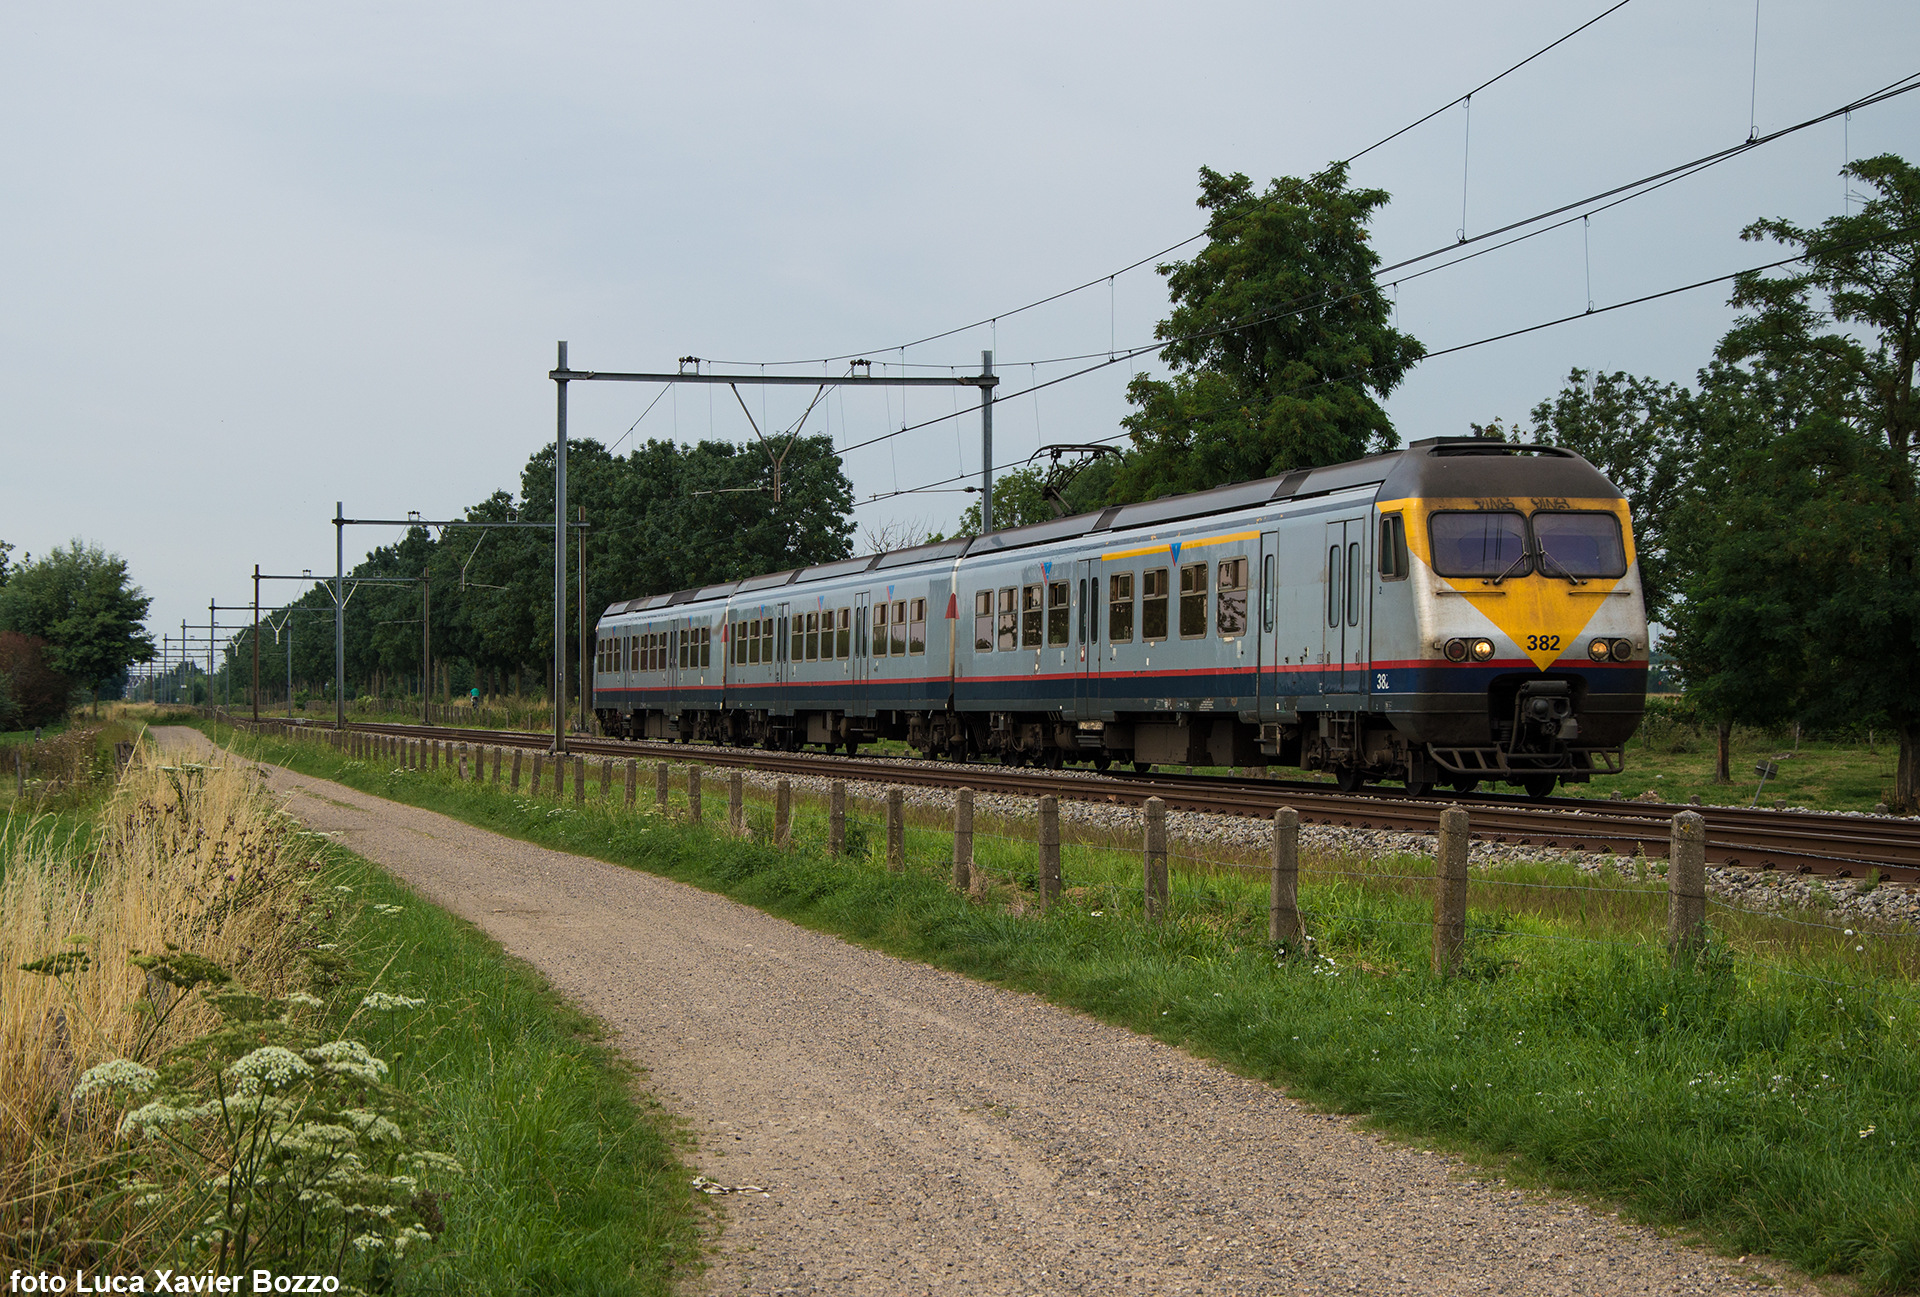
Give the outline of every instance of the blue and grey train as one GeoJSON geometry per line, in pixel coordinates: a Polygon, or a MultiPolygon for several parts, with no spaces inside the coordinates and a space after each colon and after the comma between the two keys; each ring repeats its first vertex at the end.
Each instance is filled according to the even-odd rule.
{"type": "Polygon", "coordinates": [[[1648,634],[1628,507],[1617,488],[1573,451],[1475,438],[1438,438],[1360,460],[984,534],[615,604],[599,619],[593,708],[610,736],[855,751],[880,739],[900,739],[930,758],[994,757],[1013,764],[1282,765],[1332,772],[1346,788],[1389,779],[1421,792],[1441,783],[1466,792],[1484,781],[1519,785],[1535,796],[1615,770],[1644,710],[1648,634]]]}

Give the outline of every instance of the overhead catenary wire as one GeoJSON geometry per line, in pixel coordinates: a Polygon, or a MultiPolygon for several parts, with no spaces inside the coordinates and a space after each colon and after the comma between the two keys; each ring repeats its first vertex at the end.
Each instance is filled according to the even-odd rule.
{"type": "MultiPolygon", "coordinates": [[[[1207,236],[1203,230],[1153,253],[1074,286],[970,322],[905,342],[857,350],[830,356],[787,361],[718,361],[724,364],[769,364],[776,367],[838,362],[889,350],[901,350],[946,338],[980,327],[996,327],[999,320],[1023,313],[1086,290],[1151,263],[1207,236]]],[[[1296,192],[1361,159],[1501,81],[1626,6],[1632,0],[1618,0],[1614,4],[1465,92],[1295,185],[1296,192]]]]}
{"type": "MultiPolygon", "coordinates": [[[[1620,310],[1771,270],[1805,260],[1805,253],[1601,306],[1429,352],[1421,359],[1431,360],[1620,310]]],[[[855,502],[855,507],[951,484],[963,478],[952,477],[905,490],[876,494],[855,502]]],[[[1363,366],[1347,375],[1325,378],[1296,390],[1305,390],[1350,379],[1353,373],[1366,373],[1383,365],[1363,366]]],[[[1108,366],[1103,363],[1040,383],[1035,387],[1047,387],[1108,366]]],[[[1170,339],[1137,349],[1133,354],[1141,354],[1167,346],[1179,339],[1170,339]]],[[[1094,440],[1093,445],[1117,441],[1132,434],[1123,432],[1094,440]]],[[[1019,460],[994,465],[995,473],[1018,466],[1019,460]]],[[[1915,231],[1899,229],[1888,237],[1903,237],[1915,231]]],[[[1027,394],[1022,391],[1008,394],[1008,400],[1027,394]]]]}

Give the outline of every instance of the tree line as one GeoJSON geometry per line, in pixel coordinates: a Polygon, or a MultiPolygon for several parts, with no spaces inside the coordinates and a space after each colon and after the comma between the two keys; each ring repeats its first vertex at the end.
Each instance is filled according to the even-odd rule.
{"type": "Polygon", "coordinates": [[[43,725],[64,715],[76,694],[96,698],[118,696],[130,665],[152,659],[154,647],[142,624],[152,601],[131,580],[124,560],[78,538],[35,561],[29,553],[15,564],[12,545],[0,540],[0,730],[43,725]]]}

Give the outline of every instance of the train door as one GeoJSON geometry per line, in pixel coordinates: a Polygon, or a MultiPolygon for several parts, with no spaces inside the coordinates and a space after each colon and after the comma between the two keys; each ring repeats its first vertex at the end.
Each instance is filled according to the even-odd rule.
{"type": "Polygon", "coordinates": [[[1279,573],[1278,534],[1274,530],[1261,533],[1253,581],[1256,588],[1252,633],[1258,646],[1256,654],[1256,687],[1258,714],[1263,722],[1276,721],[1280,703],[1279,646],[1282,640],[1277,623],[1279,595],[1279,573]]]}
{"type": "Polygon", "coordinates": [[[1324,550],[1326,563],[1323,614],[1322,692],[1329,694],[1358,694],[1366,692],[1369,664],[1365,623],[1371,587],[1366,564],[1368,530],[1366,518],[1357,518],[1326,523],[1324,550]]]}
{"type": "Polygon", "coordinates": [[[1103,610],[1100,586],[1100,559],[1077,560],[1074,565],[1073,597],[1077,608],[1074,622],[1077,663],[1074,719],[1085,721],[1101,720],[1101,614],[1103,610]]]}
{"type": "MultiPolygon", "coordinates": [[[[785,685],[791,678],[792,670],[788,640],[790,619],[789,604],[783,602],[777,605],[774,642],[774,663],[773,678],[775,683],[785,685]]],[[[782,703],[786,702],[786,695],[784,691],[777,694],[782,703]]]]}
{"type": "Polygon", "coordinates": [[[679,684],[681,673],[678,668],[677,662],[679,647],[684,641],[685,630],[680,626],[671,623],[665,633],[666,644],[665,657],[665,677],[666,685],[662,709],[670,717],[677,717],[679,710],[679,684]]]}
{"type": "Polygon", "coordinates": [[[853,715],[867,716],[873,714],[868,691],[871,660],[869,649],[869,636],[871,632],[871,594],[867,591],[859,591],[854,596],[852,619],[850,709],[853,715]]]}

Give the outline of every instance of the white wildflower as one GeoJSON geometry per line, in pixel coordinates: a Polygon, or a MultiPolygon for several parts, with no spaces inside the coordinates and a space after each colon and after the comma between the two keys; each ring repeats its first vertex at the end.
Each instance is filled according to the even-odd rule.
{"type": "Polygon", "coordinates": [[[355,1250],[363,1253],[380,1251],[386,1248],[387,1240],[380,1236],[372,1234],[363,1234],[355,1237],[351,1242],[355,1250]]]}
{"type": "Polygon", "coordinates": [[[120,1088],[139,1094],[149,1093],[157,1082],[158,1072],[126,1059],[115,1059],[91,1068],[78,1079],[71,1093],[72,1102],[78,1103],[96,1091],[120,1088]]]}
{"type": "Polygon", "coordinates": [[[402,1131],[389,1119],[377,1113],[365,1110],[349,1109],[342,1114],[343,1119],[352,1125],[363,1137],[374,1143],[400,1143],[405,1139],[402,1131]]]}
{"type": "Polygon", "coordinates": [[[403,1009],[417,1009],[425,1006],[425,999],[396,995],[385,992],[375,991],[364,996],[359,1007],[366,1010],[383,1011],[403,1009]]]}
{"type": "Polygon", "coordinates": [[[298,1078],[312,1073],[312,1067],[294,1052],[281,1046],[269,1045],[253,1050],[230,1065],[226,1072],[244,1081],[249,1079],[268,1087],[278,1087],[298,1078]]]}
{"type": "Polygon", "coordinates": [[[389,1071],[387,1064],[371,1054],[364,1045],[357,1041],[338,1040],[326,1043],[307,1051],[307,1056],[329,1073],[349,1076],[371,1083],[378,1083],[389,1071]]]}
{"type": "Polygon", "coordinates": [[[324,1001],[318,997],[303,991],[296,991],[284,997],[284,1003],[290,1007],[318,1008],[323,1006],[324,1001]]]}
{"type": "Polygon", "coordinates": [[[433,1150],[417,1150],[407,1154],[407,1160],[418,1170],[423,1172],[436,1171],[457,1175],[463,1173],[463,1167],[457,1159],[447,1154],[433,1150]]]}

